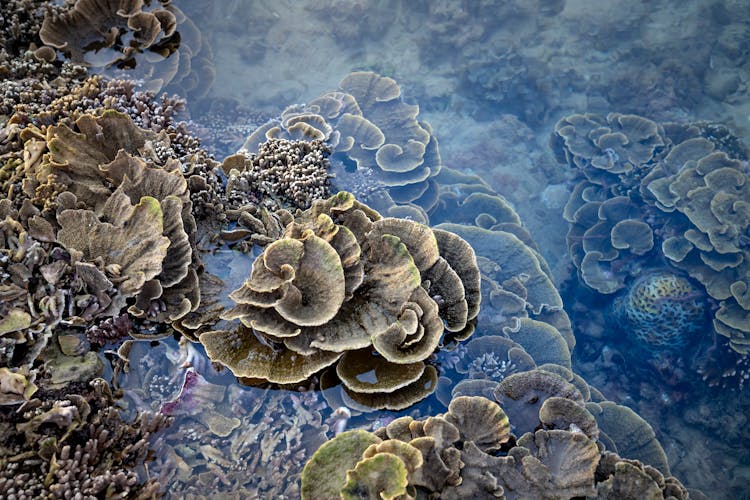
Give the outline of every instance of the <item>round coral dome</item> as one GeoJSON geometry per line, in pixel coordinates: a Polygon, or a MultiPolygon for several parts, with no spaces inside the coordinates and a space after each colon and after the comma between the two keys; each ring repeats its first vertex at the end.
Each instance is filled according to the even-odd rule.
{"type": "Polygon", "coordinates": [[[696,332],[705,326],[706,299],[704,291],[695,286],[687,278],[668,272],[658,272],[643,276],[634,282],[625,294],[617,299],[614,304],[615,317],[627,334],[647,350],[656,351],[667,349],[677,349],[685,346],[696,332]]]}

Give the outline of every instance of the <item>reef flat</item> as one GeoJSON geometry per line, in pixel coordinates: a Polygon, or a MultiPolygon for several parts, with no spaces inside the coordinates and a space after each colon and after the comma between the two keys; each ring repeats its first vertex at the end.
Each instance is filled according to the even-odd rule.
{"type": "Polygon", "coordinates": [[[378,1],[8,0],[0,5],[0,464],[0,496],[13,498],[747,498],[750,328],[750,202],[747,134],[750,9],[742,1],[659,1],[637,6],[576,0],[437,2],[378,1]]]}

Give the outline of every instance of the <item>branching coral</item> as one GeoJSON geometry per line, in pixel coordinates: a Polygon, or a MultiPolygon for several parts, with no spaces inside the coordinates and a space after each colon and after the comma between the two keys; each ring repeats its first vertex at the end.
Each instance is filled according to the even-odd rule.
{"type": "Polygon", "coordinates": [[[252,201],[259,201],[268,197],[283,206],[306,209],[310,207],[313,200],[329,197],[329,179],[331,175],[328,171],[330,166],[328,158],[331,149],[321,140],[305,141],[292,141],[280,139],[270,139],[258,146],[257,154],[242,153],[225,158],[221,168],[228,176],[226,189],[230,203],[236,198],[240,206],[252,201]]]}
{"type": "Polygon", "coordinates": [[[148,464],[151,477],[158,477],[164,494],[204,497],[209,492],[216,496],[251,498],[299,498],[299,477],[303,464],[326,439],[325,404],[317,393],[265,390],[211,382],[200,374],[210,372],[209,364],[190,342],[182,342],[178,346],[170,339],[156,345],[138,342],[123,356],[129,361],[129,370],[118,377],[119,386],[127,391],[122,404],[131,409],[155,411],[171,415],[174,421],[163,435],[162,445],[154,461],[148,464]],[[185,369],[186,363],[194,366],[185,369]]]}
{"type": "MultiPolygon", "coordinates": [[[[332,148],[332,160],[339,160],[347,167],[337,174],[336,184],[339,189],[357,191],[357,187],[347,182],[347,170],[372,173],[373,178],[388,189],[380,194],[383,198],[376,208],[386,210],[396,203],[418,205],[427,210],[435,204],[436,186],[432,178],[440,172],[441,162],[437,142],[428,124],[418,120],[419,106],[406,104],[401,97],[401,89],[394,80],[371,72],[353,72],[342,80],[337,91],[326,93],[302,106],[289,106],[278,119],[270,121],[251,134],[242,148],[254,153],[260,144],[270,139],[307,140],[323,140],[332,148]]],[[[373,204],[377,199],[365,200],[373,204]]]]}
{"type": "Polygon", "coordinates": [[[434,388],[434,370],[423,363],[437,347],[444,331],[459,332],[468,327],[479,311],[479,274],[471,247],[458,237],[409,220],[380,217],[378,213],[356,201],[350,193],[342,192],[328,200],[315,202],[311,208],[297,215],[287,227],[282,238],[268,245],[254,263],[250,278],[229,296],[238,304],[222,316],[229,320],[240,319],[243,326],[233,331],[206,332],[200,338],[210,358],[228,366],[237,376],[258,378],[281,384],[297,383],[326,367],[338,362],[336,370],[349,396],[367,406],[402,408],[423,397],[434,388]]]}
{"type": "Polygon", "coordinates": [[[132,422],[124,422],[116,408],[110,388],[104,380],[96,378],[82,395],[72,394],[58,400],[50,396],[44,400],[34,399],[24,404],[20,412],[0,413],[0,426],[3,430],[5,443],[0,452],[0,490],[9,497],[95,497],[103,495],[114,495],[148,497],[158,492],[159,484],[154,480],[141,476],[136,470],[148,459],[152,448],[157,446],[157,434],[169,424],[172,419],[158,414],[142,413],[132,422]]]}

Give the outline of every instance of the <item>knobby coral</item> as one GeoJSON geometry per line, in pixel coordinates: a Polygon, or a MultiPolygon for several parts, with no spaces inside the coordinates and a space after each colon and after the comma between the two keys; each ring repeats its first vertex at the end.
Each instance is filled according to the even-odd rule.
{"type": "Polygon", "coordinates": [[[329,162],[327,158],[330,153],[329,147],[321,140],[305,141],[292,141],[281,139],[270,139],[258,146],[257,154],[241,153],[227,157],[222,164],[222,169],[228,177],[226,189],[230,202],[237,198],[239,202],[274,200],[283,206],[306,209],[310,207],[313,200],[329,198],[329,162]]]}
{"type": "Polygon", "coordinates": [[[401,204],[413,204],[429,210],[436,201],[437,186],[433,178],[442,168],[437,142],[428,124],[418,119],[419,106],[406,104],[401,97],[401,90],[396,81],[372,72],[353,72],[342,80],[337,91],[325,93],[303,106],[295,105],[284,110],[279,119],[269,121],[250,135],[242,148],[250,153],[255,152],[260,144],[270,139],[307,140],[323,140],[331,147],[334,165],[339,165],[335,182],[338,188],[353,192],[382,211],[391,208],[394,202],[401,204]],[[381,184],[385,189],[372,194],[371,187],[357,186],[358,180],[370,184],[381,184]],[[348,176],[354,170],[358,175],[348,176]]]}
{"type": "Polygon", "coordinates": [[[199,336],[210,358],[227,366],[238,376],[256,378],[282,384],[297,383],[334,364],[348,396],[366,406],[403,408],[433,391],[436,377],[434,369],[423,363],[438,346],[444,331],[459,332],[469,328],[479,309],[479,273],[473,251],[467,243],[453,234],[404,219],[384,218],[345,191],[325,200],[316,201],[311,208],[296,215],[280,239],[268,245],[254,263],[250,278],[229,296],[238,304],[223,315],[226,320],[240,319],[242,325],[235,330],[206,332],[199,336]]]}
{"type": "Polygon", "coordinates": [[[617,298],[613,305],[613,311],[629,333],[635,336],[640,346],[648,349],[661,350],[680,349],[688,345],[695,333],[699,332],[705,325],[706,304],[704,291],[699,289],[684,277],[668,273],[663,272],[647,274],[635,281],[630,287],[625,295],[617,298]]]}

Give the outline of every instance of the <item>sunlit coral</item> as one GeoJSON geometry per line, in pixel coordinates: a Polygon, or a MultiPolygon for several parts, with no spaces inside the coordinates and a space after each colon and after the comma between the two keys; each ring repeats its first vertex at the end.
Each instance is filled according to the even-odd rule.
{"type": "MultiPolygon", "coordinates": [[[[504,498],[504,494],[516,495],[520,498],[566,498],[578,496],[594,496],[599,488],[612,488],[612,480],[600,485],[616,473],[608,468],[599,475],[597,468],[601,459],[618,462],[623,460],[613,453],[599,451],[596,441],[596,423],[590,415],[587,424],[589,436],[573,426],[568,429],[543,429],[525,433],[516,440],[511,437],[509,419],[500,406],[483,397],[457,397],[451,402],[447,413],[419,420],[404,416],[371,434],[359,429],[340,434],[320,447],[306,465],[301,478],[302,498],[332,498],[340,492],[344,498],[352,486],[352,479],[361,477],[357,470],[374,470],[365,490],[386,499],[385,492],[392,491],[404,492],[404,477],[409,498],[433,494],[445,498],[504,498]],[[376,468],[369,461],[380,455],[384,463],[376,468]],[[405,451],[412,448],[418,450],[421,461],[405,451]],[[385,446],[397,440],[400,446],[385,446]]],[[[649,472],[658,484],[664,485],[664,477],[654,469],[631,460],[633,466],[649,472]]],[[[684,492],[678,498],[686,498],[686,490],[673,478],[669,478],[670,491],[684,492]]],[[[667,490],[662,486],[652,498],[667,498],[667,490]]]]}
{"type": "Polygon", "coordinates": [[[351,194],[342,192],[328,200],[315,202],[310,209],[295,216],[280,239],[268,245],[254,263],[250,278],[229,296],[238,304],[223,315],[226,320],[240,319],[243,326],[234,331],[206,332],[200,338],[211,358],[230,367],[235,375],[263,379],[282,384],[297,383],[338,361],[337,371],[351,397],[373,399],[372,393],[393,394],[393,402],[379,401],[376,406],[402,407],[426,395],[424,361],[438,346],[444,330],[459,332],[468,327],[479,311],[479,275],[471,248],[456,237],[409,220],[385,218],[355,200],[351,194]],[[396,397],[395,391],[402,394],[416,390],[414,397],[396,397]],[[369,381],[365,372],[384,375],[369,381]],[[391,370],[403,375],[392,378],[391,370]],[[451,249],[441,241],[451,241],[451,249]]]}

